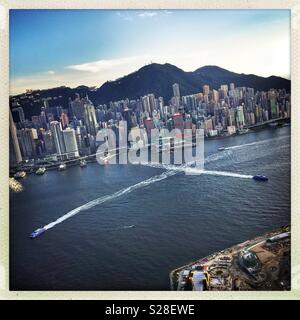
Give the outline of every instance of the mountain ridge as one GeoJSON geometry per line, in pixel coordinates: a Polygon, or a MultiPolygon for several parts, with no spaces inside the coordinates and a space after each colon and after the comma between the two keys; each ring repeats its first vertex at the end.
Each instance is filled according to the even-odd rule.
{"type": "MultiPolygon", "coordinates": [[[[61,87],[38,90],[41,99],[49,97],[61,96],[59,100],[50,101],[50,106],[60,105],[67,109],[69,97],[75,99],[75,93],[79,93],[82,96],[88,94],[90,99],[95,105],[102,104],[125,99],[137,99],[144,95],[151,93],[158,97],[161,96],[165,99],[166,104],[173,95],[172,86],[175,82],[179,84],[181,96],[202,92],[202,87],[206,84],[210,86],[210,89],[218,89],[221,84],[227,84],[234,83],[236,87],[250,87],[260,91],[267,91],[272,88],[277,89],[285,89],[290,93],[291,82],[287,79],[273,75],[268,77],[263,77],[251,74],[236,73],[217,66],[211,65],[200,67],[193,71],[185,71],[169,63],[161,64],[153,63],[148,65],[143,66],[139,69],[129,74],[112,81],[107,81],[98,88],[81,85],[75,88],[61,87]]],[[[33,103],[29,101],[22,101],[22,106],[26,115],[29,116],[39,114],[42,102],[33,103]]],[[[16,95],[12,97],[17,97],[22,95],[16,95]]]]}

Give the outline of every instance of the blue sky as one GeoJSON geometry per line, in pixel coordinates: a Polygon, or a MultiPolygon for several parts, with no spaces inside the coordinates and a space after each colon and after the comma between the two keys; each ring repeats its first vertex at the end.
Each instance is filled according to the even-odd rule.
{"type": "Polygon", "coordinates": [[[253,73],[264,76],[275,75],[290,77],[289,63],[289,50],[290,14],[288,10],[155,10],[148,11],[128,10],[13,10],[10,13],[10,60],[11,94],[24,92],[26,88],[37,89],[65,85],[73,87],[81,84],[98,86],[108,80],[112,80],[134,71],[151,61],[159,63],[169,62],[187,71],[192,71],[201,66],[211,64],[220,66],[236,72],[253,73]]]}

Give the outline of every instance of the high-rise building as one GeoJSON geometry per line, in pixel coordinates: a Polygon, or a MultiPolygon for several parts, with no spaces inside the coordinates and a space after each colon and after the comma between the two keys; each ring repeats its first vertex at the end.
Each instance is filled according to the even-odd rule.
{"type": "Polygon", "coordinates": [[[60,155],[64,154],[66,151],[63,134],[62,135],[62,130],[61,123],[57,121],[53,121],[50,123],[50,127],[54,143],[57,154],[60,155]]]}
{"type": "Polygon", "coordinates": [[[222,98],[223,98],[227,97],[228,93],[228,85],[226,84],[224,84],[220,86],[220,89],[222,98]]]}
{"type": "Polygon", "coordinates": [[[96,137],[98,125],[97,122],[95,109],[92,103],[91,102],[89,103],[85,103],[84,106],[84,121],[87,128],[88,133],[96,137]]]}
{"type": "Polygon", "coordinates": [[[237,124],[239,127],[243,127],[245,125],[245,121],[244,112],[243,106],[239,106],[237,107],[236,120],[237,124]]]}
{"type": "Polygon", "coordinates": [[[9,152],[10,156],[9,161],[11,165],[14,165],[21,162],[22,160],[22,158],[19,143],[17,136],[17,133],[15,125],[12,117],[11,110],[9,110],[9,128],[10,132],[9,147],[9,152]]]}
{"type": "Polygon", "coordinates": [[[62,126],[62,129],[64,129],[68,126],[69,122],[69,120],[67,114],[64,112],[62,112],[60,118],[62,126]]]}
{"type": "Polygon", "coordinates": [[[18,109],[19,118],[21,123],[25,122],[25,118],[24,111],[22,107],[18,107],[17,111],[18,109]]]}
{"type": "Polygon", "coordinates": [[[84,101],[80,99],[80,96],[77,92],[75,95],[75,99],[74,101],[70,101],[71,108],[72,110],[72,114],[78,119],[83,119],[84,117],[84,101]]]}
{"type": "Polygon", "coordinates": [[[235,88],[235,87],[234,83],[230,83],[229,86],[230,90],[234,90],[235,88]]]}
{"type": "Polygon", "coordinates": [[[144,124],[147,134],[149,142],[150,140],[151,142],[151,130],[156,128],[155,127],[155,126],[152,118],[146,118],[148,119],[144,119],[144,124]]]}
{"type": "Polygon", "coordinates": [[[209,85],[203,85],[203,93],[204,95],[208,95],[210,91],[210,89],[209,85]]]}
{"type": "Polygon", "coordinates": [[[155,100],[155,96],[154,94],[150,94],[148,95],[149,99],[151,113],[151,115],[156,106],[155,100]]]}
{"type": "Polygon", "coordinates": [[[78,147],[77,143],[74,129],[68,128],[62,131],[63,135],[64,142],[65,146],[65,151],[67,155],[67,158],[70,158],[79,157],[78,147]]]}
{"type": "Polygon", "coordinates": [[[175,113],[173,116],[173,120],[175,130],[176,129],[180,129],[183,133],[184,127],[184,122],[183,117],[181,113],[175,113]]]}
{"type": "Polygon", "coordinates": [[[218,102],[219,100],[219,92],[218,91],[213,89],[212,92],[212,99],[214,102],[218,102]]]}
{"type": "Polygon", "coordinates": [[[45,152],[48,154],[53,154],[55,152],[55,148],[53,138],[51,132],[52,131],[43,131],[42,134],[42,138],[44,142],[45,152]]]}
{"type": "Polygon", "coordinates": [[[36,157],[37,153],[36,152],[36,141],[38,140],[37,133],[36,129],[32,128],[26,128],[18,131],[20,142],[22,152],[23,156],[28,158],[32,158],[36,157]]]}
{"type": "Polygon", "coordinates": [[[143,96],[142,99],[142,103],[143,111],[148,113],[148,116],[151,116],[152,112],[151,111],[150,103],[150,99],[148,95],[147,96],[143,96]]]}
{"type": "Polygon", "coordinates": [[[271,118],[277,118],[278,116],[279,110],[278,106],[276,93],[275,90],[270,90],[268,93],[268,95],[270,102],[271,118]]]}
{"type": "Polygon", "coordinates": [[[173,90],[173,96],[176,97],[180,98],[180,90],[179,85],[178,83],[174,83],[172,86],[173,90]]]}

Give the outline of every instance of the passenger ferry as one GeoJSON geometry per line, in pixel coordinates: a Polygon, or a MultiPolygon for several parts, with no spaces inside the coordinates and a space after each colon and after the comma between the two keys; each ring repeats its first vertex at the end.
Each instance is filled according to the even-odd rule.
{"type": "Polygon", "coordinates": [[[256,175],[252,177],[254,180],[263,181],[267,181],[268,179],[268,177],[263,175],[256,175]]]}
{"type": "Polygon", "coordinates": [[[35,173],[38,175],[42,175],[46,172],[46,168],[44,167],[40,167],[35,173]]]}
{"type": "Polygon", "coordinates": [[[66,170],[66,164],[65,163],[61,163],[58,168],[59,172],[60,171],[66,170]]]}
{"type": "Polygon", "coordinates": [[[17,172],[15,175],[14,173],[14,178],[17,179],[24,178],[26,176],[26,172],[24,171],[21,171],[17,172]]]}

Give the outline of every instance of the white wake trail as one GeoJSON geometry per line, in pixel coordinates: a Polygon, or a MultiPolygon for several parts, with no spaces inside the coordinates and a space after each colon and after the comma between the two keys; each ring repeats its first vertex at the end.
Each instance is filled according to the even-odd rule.
{"type": "Polygon", "coordinates": [[[255,141],[250,143],[243,144],[229,147],[226,147],[225,150],[237,149],[246,147],[254,145],[259,145],[267,143],[272,141],[276,141],[288,138],[291,135],[285,135],[280,137],[267,139],[259,141],[255,141]]]}
{"type": "Polygon", "coordinates": [[[184,173],[191,174],[204,174],[218,176],[225,176],[238,178],[247,179],[252,179],[253,177],[252,175],[248,175],[235,173],[231,172],[223,171],[205,170],[200,169],[196,168],[187,168],[183,170],[186,172],[184,173]]]}
{"type": "Polygon", "coordinates": [[[183,172],[187,174],[194,175],[199,175],[204,174],[218,176],[225,176],[238,178],[247,179],[252,179],[254,175],[248,175],[225,171],[208,170],[204,169],[195,167],[191,167],[188,165],[179,166],[173,165],[152,164],[150,162],[148,165],[144,163],[143,165],[145,165],[151,167],[164,169],[169,170],[171,170],[166,172],[173,172],[171,171],[179,172],[183,172]]]}
{"type": "Polygon", "coordinates": [[[89,202],[85,204],[70,211],[56,220],[44,226],[43,228],[47,230],[64,221],[72,217],[82,211],[86,210],[103,203],[107,201],[112,200],[121,196],[125,194],[131,193],[133,191],[144,187],[167,178],[177,173],[177,171],[167,171],[159,175],[157,175],[148,179],[143,181],[136,184],[120,190],[110,195],[103,196],[89,202]]]}
{"type": "MultiPolygon", "coordinates": [[[[163,180],[180,172],[184,172],[190,174],[205,174],[219,176],[227,176],[232,177],[250,179],[254,177],[251,175],[245,175],[231,172],[207,170],[195,167],[195,169],[189,166],[193,163],[188,163],[180,166],[148,163],[142,163],[142,165],[163,169],[167,170],[167,171],[143,181],[136,184],[120,190],[110,195],[102,196],[70,211],[56,220],[42,227],[47,230],[64,221],[72,217],[82,211],[86,210],[103,203],[114,199],[138,189],[159,181],[163,180]]],[[[290,136],[283,136],[276,138],[268,139],[230,147],[225,148],[227,149],[235,149],[253,145],[262,144],[272,141],[284,139],[290,136]]],[[[223,153],[216,153],[209,156],[205,159],[205,163],[217,160],[223,157],[223,153]]]]}

